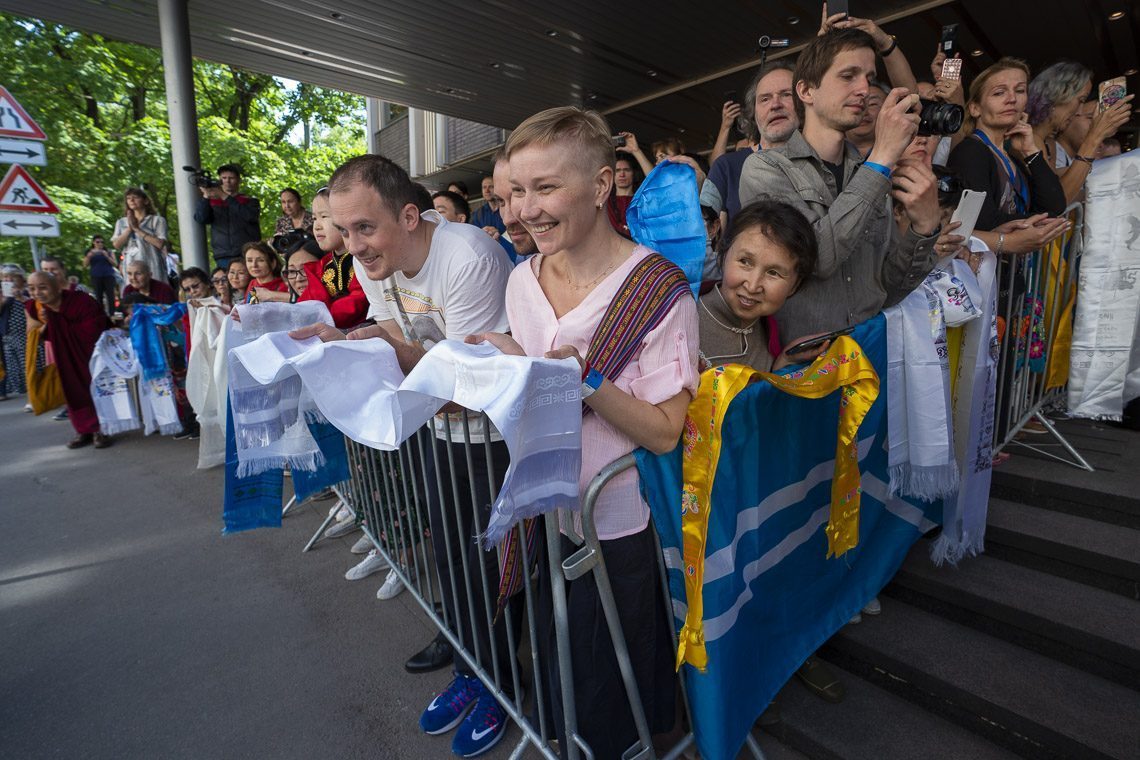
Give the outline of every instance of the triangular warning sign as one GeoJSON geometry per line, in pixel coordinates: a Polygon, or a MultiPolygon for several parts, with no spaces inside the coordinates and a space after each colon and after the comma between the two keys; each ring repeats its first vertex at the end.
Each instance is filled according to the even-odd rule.
{"type": "Polygon", "coordinates": [[[0,210],[51,213],[59,213],[59,209],[49,198],[46,193],[34,179],[20,165],[12,165],[0,185],[0,210]]]}
{"type": "Polygon", "coordinates": [[[36,140],[46,140],[46,135],[36,122],[32,119],[6,88],[0,86],[0,136],[12,137],[36,140]]]}

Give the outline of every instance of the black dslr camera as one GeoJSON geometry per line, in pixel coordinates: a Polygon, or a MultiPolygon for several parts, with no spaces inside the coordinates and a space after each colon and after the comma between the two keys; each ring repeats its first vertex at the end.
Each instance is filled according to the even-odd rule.
{"type": "Polygon", "coordinates": [[[928,136],[947,136],[956,134],[962,126],[964,115],[964,108],[955,104],[922,99],[919,103],[920,123],[917,135],[928,136]]]}
{"type": "Polygon", "coordinates": [[[295,228],[287,232],[275,236],[271,242],[272,247],[282,256],[288,256],[302,247],[314,238],[311,235],[302,229],[295,228]]]}
{"type": "Polygon", "coordinates": [[[191,166],[184,166],[183,170],[189,173],[188,181],[193,185],[200,188],[216,188],[221,186],[220,180],[214,177],[212,173],[207,170],[201,169],[191,166]]]}

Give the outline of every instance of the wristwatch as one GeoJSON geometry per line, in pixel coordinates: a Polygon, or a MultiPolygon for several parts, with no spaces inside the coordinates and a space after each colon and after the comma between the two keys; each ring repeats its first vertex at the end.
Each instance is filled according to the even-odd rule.
{"type": "Polygon", "coordinates": [[[586,399],[600,388],[605,379],[602,374],[587,363],[584,369],[580,393],[582,400],[586,399]]]}

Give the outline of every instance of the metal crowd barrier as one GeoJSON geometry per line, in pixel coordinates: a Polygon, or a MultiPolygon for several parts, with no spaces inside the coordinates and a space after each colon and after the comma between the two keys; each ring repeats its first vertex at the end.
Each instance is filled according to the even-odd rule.
{"type": "MultiPolygon", "coordinates": [[[[531,568],[532,553],[545,555],[548,573],[523,571],[521,591],[502,610],[502,625],[495,621],[500,557],[490,564],[474,540],[486,528],[481,508],[470,510],[468,532],[460,532],[459,515],[452,504],[493,504],[504,471],[481,483],[480,468],[495,469],[491,443],[471,443],[471,426],[486,432],[491,427],[484,416],[463,422],[463,441],[439,440],[431,424],[421,429],[394,452],[380,452],[347,440],[351,478],[342,495],[363,521],[364,530],[432,622],[452,645],[456,654],[485,685],[523,734],[509,757],[521,758],[529,746],[549,760],[595,758],[595,752],[580,735],[576,716],[565,582],[593,573],[639,739],[621,755],[623,760],[645,760],[658,757],[639,695],[593,519],[593,509],[600,492],[613,477],[635,465],[631,454],[604,467],[583,495],[582,518],[584,537],[570,540],[581,546],[565,558],[561,553],[562,538],[554,515],[539,518],[543,527],[535,532],[535,551],[528,547],[522,522],[515,527],[522,568],[531,568]],[[549,657],[556,660],[562,711],[555,716],[542,684],[551,664],[540,659],[540,631],[536,605],[541,579],[548,579],[553,618],[555,650],[549,657]],[[429,535],[429,494],[435,489],[443,505],[438,514],[444,536],[429,535]],[[443,600],[445,589],[454,600],[462,589],[467,603],[459,613],[481,625],[464,625],[443,600]],[[449,563],[446,575],[439,573],[432,554],[442,546],[459,564],[449,563]],[[499,657],[505,639],[507,658],[499,657]],[[459,485],[468,480],[466,493],[459,485]]],[[[660,757],[674,760],[694,743],[691,731],[660,757]]],[[[664,565],[658,546],[661,592],[669,597],[664,565]]],[[[764,757],[751,734],[747,744],[754,759],[764,757]]],[[[688,732],[691,722],[683,688],[681,695],[688,732]]],[[[668,616],[675,645],[676,632],[672,615],[668,616]]]]}
{"type": "Polygon", "coordinates": [[[993,441],[995,453],[1012,444],[1031,449],[1049,457],[1089,471],[1094,469],[1064,437],[1044,412],[1050,406],[1064,404],[1068,376],[1050,386],[1050,381],[1058,351],[1068,351],[1075,303],[1077,278],[1083,247],[1084,205],[1075,202],[1065,210],[1073,224],[1067,241],[1063,239],[1029,255],[1000,257],[997,274],[999,286],[998,314],[1005,326],[1000,346],[993,441]],[[1056,443],[1050,445],[1029,443],[1021,433],[1029,420],[1037,420],[1056,443]],[[1067,454],[1067,458],[1051,450],[1059,447],[1067,454]],[[1033,356],[1036,346],[1041,346],[1041,355],[1033,356]],[[1068,336],[1060,329],[1068,324],[1068,336]]]}

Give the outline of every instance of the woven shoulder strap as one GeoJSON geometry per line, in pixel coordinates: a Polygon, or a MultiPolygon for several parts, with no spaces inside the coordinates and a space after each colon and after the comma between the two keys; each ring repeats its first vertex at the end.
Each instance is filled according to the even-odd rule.
{"type": "Polygon", "coordinates": [[[606,311],[591,341],[586,357],[591,366],[612,382],[619,376],[636,354],[645,337],[656,328],[680,298],[691,293],[691,288],[682,270],[659,254],[651,254],[638,263],[625,279],[606,311]]]}

